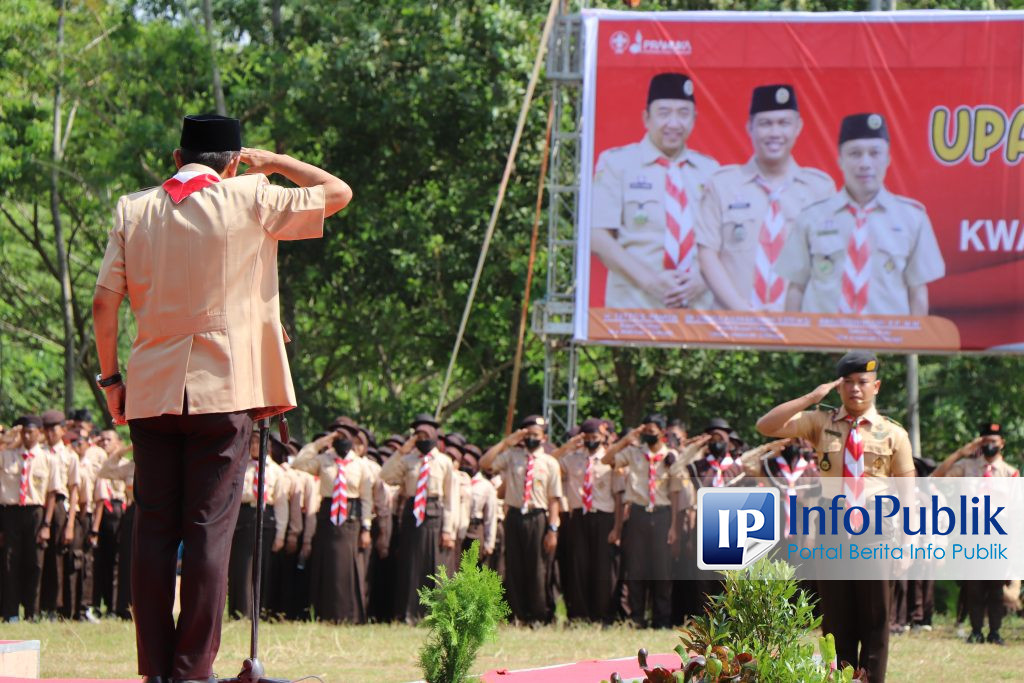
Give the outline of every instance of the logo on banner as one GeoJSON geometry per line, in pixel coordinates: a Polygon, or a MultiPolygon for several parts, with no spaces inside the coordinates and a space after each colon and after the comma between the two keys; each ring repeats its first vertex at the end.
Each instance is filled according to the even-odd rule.
{"type": "Polygon", "coordinates": [[[779,542],[779,491],[774,488],[733,488],[723,489],[701,488],[698,495],[698,568],[705,570],[742,569],[767,554],[779,542]]]}
{"type": "Polygon", "coordinates": [[[618,55],[626,54],[627,50],[630,54],[673,55],[692,55],[692,46],[689,40],[645,39],[641,31],[637,29],[631,41],[629,34],[624,31],[616,31],[609,38],[611,49],[618,55]]]}

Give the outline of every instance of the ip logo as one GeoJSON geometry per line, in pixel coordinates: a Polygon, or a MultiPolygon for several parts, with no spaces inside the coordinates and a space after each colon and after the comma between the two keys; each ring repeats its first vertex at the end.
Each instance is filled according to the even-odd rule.
{"type": "Polygon", "coordinates": [[[767,488],[701,488],[698,495],[698,568],[706,570],[738,569],[743,568],[765,555],[775,546],[779,539],[779,492],[775,487],[767,488]]]}

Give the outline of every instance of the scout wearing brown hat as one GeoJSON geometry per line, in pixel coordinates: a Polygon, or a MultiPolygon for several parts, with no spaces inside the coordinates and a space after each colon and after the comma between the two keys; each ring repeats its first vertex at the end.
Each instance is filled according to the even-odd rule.
{"type": "Polygon", "coordinates": [[[531,415],[521,421],[518,429],[488,450],[480,461],[481,469],[502,475],[505,487],[505,502],[508,506],[505,528],[505,560],[507,595],[514,617],[521,623],[546,623],[553,617],[547,598],[549,582],[548,570],[558,545],[558,541],[562,488],[558,462],[544,452],[543,446],[547,437],[547,422],[540,415],[531,415]]]}
{"type": "Polygon", "coordinates": [[[239,495],[253,420],[275,416],[296,406],[279,312],[277,268],[278,242],[322,237],[324,218],[344,208],[351,198],[350,188],[332,174],[284,155],[242,147],[241,122],[222,115],[185,116],[179,149],[173,151],[177,173],[161,185],[119,198],[93,301],[95,333],[100,369],[97,379],[116,424],[128,423],[135,448],[137,512],[135,520],[133,583],[148,599],[134,602],[139,672],[149,678],[208,679],[219,647],[230,540],[240,506],[239,495]],[[139,329],[130,357],[131,377],[122,377],[117,348],[119,307],[127,295],[139,329]],[[181,568],[181,611],[176,623],[173,616],[178,542],[185,544],[181,568]],[[298,187],[273,186],[266,176],[281,173],[298,187]],[[239,162],[249,166],[245,174],[237,175],[239,162]]]}
{"type": "MultiPolygon", "coordinates": [[[[853,505],[861,505],[889,477],[915,477],[915,468],[908,435],[900,425],[878,413],[874,402],[882,384],[878,378],[879,360],[872,352],[854,351],[844,355],[837,364],[836,379],[825,383],[803,396],[777,406],[757,420],[757,430],[766,436],[805,439],[813,444],[819,458],[819,469],[823,488],[842,481],[842,492],[853,505]],[[843,404],[839,410],[810,409],[822,402],[833,389],[838,389],[843,404]]],[[[884,682],[889,642],[890,589],[888,581],[832,581],[819,577],[818,586],[821,599],[823,632],[834,634],[839,659],[867,670],[872,682],[884,682]]]]}

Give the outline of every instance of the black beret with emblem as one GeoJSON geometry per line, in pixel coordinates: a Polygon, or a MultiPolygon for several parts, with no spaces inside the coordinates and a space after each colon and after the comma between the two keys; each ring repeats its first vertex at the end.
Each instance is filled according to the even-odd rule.
{"type": "Polygon", "coordinates": [[[662,430],[666,429],[667,423],[667,418],[661,414],[656,413],[652,414],[649,414],[643,417],[640,424],[655,424],[662,430]]]}
{"type": "Polygon", "coordinates": [[[879,139],[890,140],[889,133],[885,119],[878,113],[860,113],[847,116],[842,120],[839,133],[839,146],[850,140],[867,139],[879,139]]]}
{"type": "Polygon", "coordinates": [[[213,114],[185,115],[182,127],[180,142],[180,147],[194,152],[211,152],[240,151],[242,143],[240,121],[237,119],[213,114]]]}
{"type": "Polygon", "coordinates": [[[837,365],[837,377],[845,377],[851,374],[865,372],[877,372],[879,366],[879,362],[876,355],[869,351],[860,350],[848,352],[840,359],[837,365]]]}
{"type": "Polygon", "coordinates": [[[981,424],[979,431],[979,436],[985,437],[986,436],[1002,436],[1002,430],[1000,424],[993,422],[986,422],[981,424]]]}
{"type": "Polygon", "coordinates": [[[547,422],[541,415],[531,415],[526,417],[520,422],[519,427],[521,429],[525,429],[536,426],[541,427],[546,433],[547,429],[547,422]]]}
{"type": "Polygon", "coordinates": [[[749,112],[751,116],[761,112],[786,110],[799,111],[795,90],[791,84],[774,84],[755,87],[752,94],[749,112]]]}
{"type": "Polygon", "coordinates": [[[694,84],[690,77],[681,73],[662,73],[654,76],[650,81],[647,102],[648,107],[654,100],[665,99],[680,99],[695,102],[694,94],[695,90],[694,84]]]}

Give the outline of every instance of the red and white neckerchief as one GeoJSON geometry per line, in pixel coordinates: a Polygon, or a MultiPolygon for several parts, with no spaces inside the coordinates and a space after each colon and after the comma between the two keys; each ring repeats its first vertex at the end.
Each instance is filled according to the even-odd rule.
{"type": "MultiPolygon", "coordinates": [[[[259,503],[259,486],[260,482],[259,477],[259,467],[257,462],[253,468],[252,493],[254,502],[259,503]]],[[[264,486],[263,502],[267,503],[268,492],[264,486]]]]}
{"type": "Polygon", "coordinates": [[[809,465],[809,461],[801,455],[792,468],[783,456],[776,456],[776,462],[780,471],[787,483],[786,492],[786,498],[783,503],[784,519],[784,533],[788,538],[789,534],[790,519],[789,514],[790,505],[789,501],[791,496],[795,496],[797,493],[795,487],[797,482],[809,465]]]}
{"type": "Polygon", "coordinates": [[[784,307],[785,280],[776,271],[776,263],[781,252],[786,238],[786,220],[781,207],[781,195],[789,183],[773,188],[759,175],[754,181],[767,195],[768,207],[760,228],[758,238],[758,247],[755,260],[754,283],[751,295],[751,304],[755,310],[781,311],[784,307]]]}
{"type": "Polygon", "coordinates": [[[693,211],[689,204],[684,185],[682,167],[686,163],[685,159],[680,161],[672,162],[665,157],[660,157],[656,163],[666,169],[665,180],[665,210],[666,229],[664,237],[663,263],[665,270],[676,270],[687,273],[693,266],[696,254],[693,211]]]}
{"type": "Polygon", "coordinates": [[[595,456],[588,454],[586,467],[584,475],[582,494],[582,499],[584,514],[589,513],[593,511],[594,466],[595,464],[595,456]]]}
{"type": "Polygon", "coordinates": [[[219,177],[209,173],[193,171],[180,171],[171,178],[164,182],[162,186],[169,196],[174,204],[178,204],[191,194],[221,181],[219,177]]]}
{"type": "Polygon", "coordinates": [[[333,485],[330,513],[330,520],[336,526],[341,526],[346,520],[348,516],[348,501],[347,478],[345,470],[345,466],[347,458],[347,453],[345,458],[335,455],[334,461],[336,466],[336,473],[333,485]]]}
{"type": "Polygon", "coordinates": [[[868,216],[875,208],[866,209],[848,204],[847,208],[854,217],[855,225],[848,242],[841,283],[842,296],[839,303],[840,312],[848,314],[860,314],[867,308],[869,291],[871,254],[869,243],[868,216]]]}
{"type": "Polygon", "coordinates": [[[735,460],[730,453],[728,454],[719,461],[714,455],[708,455],[707,460],[709,464],[714,471],[712,482],[712,487],[721,487],[725,486],[724,471],[735,463],[735,460]]]}
{"type": "Polygon", "coordinates": [[[994,476],[994,466],[990,463],[986,463],[984,467],[983,477],[990,477],[994,476]]]}
{"type": "Polygon", "coordinates": [[[108,480],[102,479],[101,494],[104,509],[111,514],[113,512],[112,497],[112,491],[110,483],[108,480]]]}
{"type": "Polygon", "coordinates": [[[521,509],[522,514],[527,514],[532,498],[532,493],[534,481],[534,471],[536,456],[532,453],[528,453],[524,479],[523,498],[523,503],[521,509]]]}
{"type": "MultiPolygon", "coordinates": [[[[850,423],[850,430],[845,444],[843,470],[843,486],[848,506],[864,507],[864,445],[858,430],[859,425],[868,421],[864,418],[847,417],[843,418],[850,423]]],[[[863,525],[863,516],[859,510],[853,510],[850,515],[851,528],[858,531],[863,525]]]]}
{"type": "Polygon", "coordinates": [[[26,505],[29,491],[29,472],[32,459],[36,456],[30,451],[25,451],[22,455],[23,461],[20,476],[19,505],[23,506],[26,505]]]}
{"type": "Polygon", "coordinates": [[[420,458],[420,465],[418,474],[413,506],[413,513],[417,527],[421,526],[425,520],[425,514],[427,498],[427,493],[430,470],[430,464],[433,458],[431,451],[420,458]]]}
{"type": "Polygon", "coordinates": [[[649,503],[647,508],[649,512],[653,511],[656,505],[657,465],[664,457],[660,454],[656,454],[649,451],[646,455],[646,459],[648,463],[648,483],[649,503]]]}

